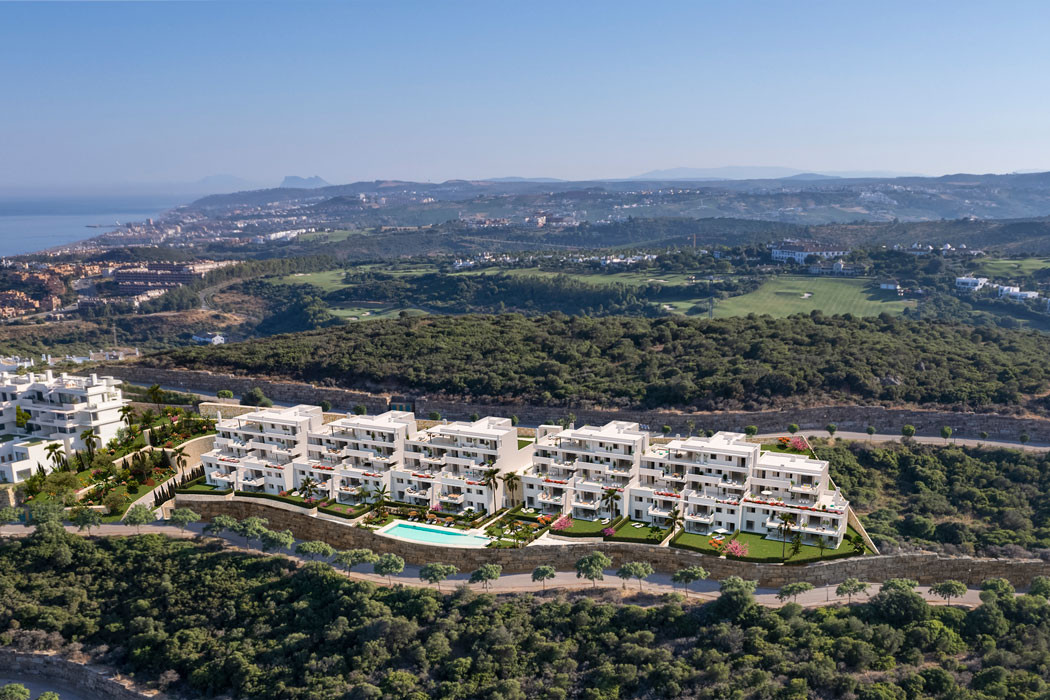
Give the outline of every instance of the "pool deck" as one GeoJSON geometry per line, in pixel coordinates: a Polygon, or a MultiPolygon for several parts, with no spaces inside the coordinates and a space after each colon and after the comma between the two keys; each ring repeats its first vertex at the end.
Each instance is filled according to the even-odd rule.
{"type": "Polygon", "coordinates": [[[376,535],[398,540],[429,544],[440,544],[441,546],[471,549],[484,548],[492,540],[479,530],[457,530],[439,526],[435,526],[420,522],[414,522],[402,520],[395,520],[375,531],[376,535]],[[485,543],[467,544],[458,544],[453,541],[437,543],[429,542],[425,540],[402,537],[389,532],[398,526],[409,527],[424,530],[430,530],[445,536],[458,537],[475,537],[484,539],[485,543]]]}

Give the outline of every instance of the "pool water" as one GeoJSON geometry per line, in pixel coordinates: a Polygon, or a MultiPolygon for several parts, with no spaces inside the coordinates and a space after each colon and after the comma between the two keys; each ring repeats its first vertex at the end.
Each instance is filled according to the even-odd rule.
{"type": "Polygon", "coordinates": [[[402,539],[435,544],[468,547],[486,547],[490,542],[489,538],[465,533],[450,529],[443,529],[399,522],[377,533],[402,539]]]}

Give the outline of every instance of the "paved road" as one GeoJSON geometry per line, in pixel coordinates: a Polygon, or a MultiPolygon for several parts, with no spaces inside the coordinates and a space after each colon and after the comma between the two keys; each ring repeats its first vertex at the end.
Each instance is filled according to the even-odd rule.
{"type": "MultiPolygon", "coordinates": [[[[1050,445],[1030,443],[1023,445],[1019,442],[957,438],[949,438],[949,443],[970,446],[1002,447],[1037,452],[1044,452],[1050,450],[1050,445]]],[[[834,434],[836,439],[862,441],[869,442],[869,436],[865,433],[858,432],[838,431],[834,434]]],[[[946,444],[944,439],[940,437],[915,435],[911,440],[919,443],[941,445],[946,444]]],[[[900,435],[877,433],[870,437],[871,442],[898,442],[902,439],[900,435]]],[[[798,434],[816,438],[827,438],[829,434],[821,430],[800,430],[798,434]]],[[[761,439],[773,439],[790,434],[786,432],[766,433],[755,436],[761,439]]]]}
{"type": "MultiPolygon", "coordinates": [[[[508,573],[491,585],[492,592],[505,593],[540,592],[543,588],[585,591],[594,589],[592,583],[577,578],[574,572],[559,571],[554,578],[543,585],[532,581],[530,573],[508,573]]],[[[690,585],[687,590],[670,582],[670,574],[656,573],[642,584],[642,592],[649,595],[675,592],[686,593],[691,599],[714,600],[719,596],[717,581],[700,581],[690,585]]],[[[185,532],[169,524],[151,525],[135,528],[122,524],[105,524],[91,531],[91,535],[126,536],[138,533],[155,533],[177,538],[193,538],[202,532],[202,525],[196,524],[185,532]]],[[[846,602],[846,598],[835,596],[835,585],[816,588],[798,597],[798,603],[807,607],[815,607],[846,602]]],[[[391,578],[392,582],[406,586],[436,588],[419,580],[419,566],[407,565],[402,573],[391,578]]],[[[367,570],[371,568],[367,564],[348,573],[351,578],[386,585],[388,580],[367,570]]],[[[779,607],[783,603],[776,598],[776,589],[760,589],[756,591],[756,601],[769,607],[779,607]]],[[[623,589],[622,583],[613,570],[605,571],[605,582],[599,582],[598,590],[623,589]]],[[[20,525],[0,525],[0,536],[23,536],[31,532],[31,528],[20,525]]],[[[953,605],[974,606],[980,604],[979,589],[969,589],[963,597],[954,601],[953,605]]],[[[448,591],[458,585],[468,585],[469,572],[465,572],[451,578],[440,586],[441,590],[448,591]]],[[[248,544],[242,538],[224,533],[222,538],[235,548],[246,549],[248,544]]],[[[942,600],[930,594],[928,586],[921,586],[916,590],[931,604],[943,604],[942,600]]],[[[638,581],[632,580],[625,585],[627,593],[638,592],[638,581]]],[[[879,589],[874,584],[866,595],[854,596],[855,601],[866,599],[879,589]]],[[[280,553],[300,561],[308,560],[291,553],[280,553]]],[[[68,531],[79,534],[75,526],[66,525],[68,531]]],[[[480,583],[469,587],[481,590],[480,583]]],[[[252,548],[254,554],[262,553],[252,548]]]]}

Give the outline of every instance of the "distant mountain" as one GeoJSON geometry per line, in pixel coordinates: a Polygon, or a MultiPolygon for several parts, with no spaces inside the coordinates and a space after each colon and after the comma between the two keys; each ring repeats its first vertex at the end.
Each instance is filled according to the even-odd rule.
{"type": "Polygon", "coordinates": [[[204,177],[188,186],[202,193],[222,193],[251,190],[257,188],[261,185],[257,182],[247,180],[238,176],[227,174],[217,174],[204,177]]]}
{"type": "Polygon", "coordinates": [[[814,180],[838,178],[872,178],[917,177],[912,173],[885,171],[836,171],[816,172],[777,166],[726,166],[710,168],[692,168],[682,167],[652,171],[627,179],[632,180],[690,180],[694,181],[713,180],[738,180],[783,179],[814,180]]]}
{"type": "Polygon", "coordinates": [[[311,177],[289,176],[285,176],[279,188],[314,189],[330,186],[330,184],[317,175],[311,177]]]}
{"type": "Polygon", "coordinates": [[[788,180],[809,181],[830,180],[841,179],[839,176],[816,173],[801,173],[799,174],[786,177],[779,179],[788,180]]]}
{"type": "Polygon", "coordinates": [[[531,178],[515,176],[508,176],[510,177],[487,178],[484,181],[491,182],[534,182],[541,183],[548,182],[550,183],[565,182],[565,180],[555,178],[539,177],[531,178]]]}

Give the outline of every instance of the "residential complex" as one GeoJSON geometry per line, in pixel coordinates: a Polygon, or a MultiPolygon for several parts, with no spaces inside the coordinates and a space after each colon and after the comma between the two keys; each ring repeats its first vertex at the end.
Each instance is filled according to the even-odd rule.
{"type": "Polygon", "coordinates": [[[58,443],[68,458],[75,452],[86,449],[84,433],[89,430],[94,434],[94,445],[101,445],[116,437],[122,423],[121,409],[129,402],[123,398],[119,381],[111,377],[58,375],[49,370],[41,373],[28,372],[23,374],[5,372],[0,375],[0,443],[0,481],[19,482],[29,477],[38,466],[49,472],[52,463],[41,458],[49,444],[58,443]]]}

